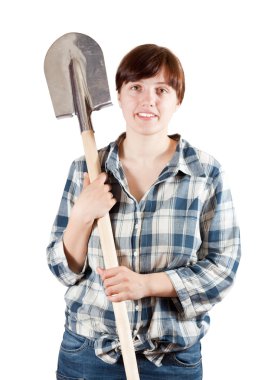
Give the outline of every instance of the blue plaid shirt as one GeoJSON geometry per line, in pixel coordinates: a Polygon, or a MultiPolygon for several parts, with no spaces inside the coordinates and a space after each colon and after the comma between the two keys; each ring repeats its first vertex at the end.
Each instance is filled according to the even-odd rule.
{"type": "MultiPolygon", "coordinates": [[[[142,351],[147,358],[159,366],[165,353],[186,349],[202,338],[209,328],[208,311],[225,296],[233,282],[240,258],[240,240],[230,191],[226,183],[224,172],[218,162],[211,156],[193,147],[178,135],[169,136],[177,141],[177,149],[172,158],[161,173],[156,181],[139,202],[131,195],[118,155],[118,145],[124,134],[106,148],[100,150],[99,154],[102,170],[108,173],[113,193],[118,202],[110,211],[111,221],[119,263],[138,273],[166,272],[177,292],[177,297],[172,298],[148,297],[135,301],[126,301],[135,350],[142,351]]],[[[66,306],[66,326],[74,332],[94,340],[96,356],[109,363],[115,363],[120,355],[120,346],[111,302],[106,297],[100,276],[96,272],[96,268],[104,266],[97,225],[94,225],[89,241],[87,258],[83,270],[80,274],[73,273],[68,266],[63,248],[62,236],[67,224],[71,209],[82,189],[83,173],[87,170],[84,156],[72,163],[58,212],[53,226],[50,243],[47,249],[48,264],[54,274],[68,289],[65,296],[66,306]]]]}

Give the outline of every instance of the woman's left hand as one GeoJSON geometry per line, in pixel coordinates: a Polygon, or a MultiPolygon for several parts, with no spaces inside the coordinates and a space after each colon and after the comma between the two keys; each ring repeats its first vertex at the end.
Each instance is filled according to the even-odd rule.
{"type": "Polygon", "coordinates": [[[97,272],[101,277],[105,288],[105,292],[109,300],[113,302],[118,302],[128,300],[137,300],[142,298],[146,296],[146,275],[142,274],[136,273],[124,266],[121,266],[113,268],[107,269],[97,268],[97,272]]]}

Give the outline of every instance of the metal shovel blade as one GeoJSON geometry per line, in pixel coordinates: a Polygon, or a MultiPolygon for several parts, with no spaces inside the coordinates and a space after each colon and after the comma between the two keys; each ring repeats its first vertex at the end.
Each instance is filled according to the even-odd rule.
{"type": "Polygon", "coordinates": [[[72,65],[74,61],[78,64],[82,71],[82,75],[84,79],[87,90],[87,98],[91,111],[98,110],[106,106],[112,105],[108,84],[103,54],[101,48],[93,39],[86,35],[79,33],[67,33],[59,38],[52,44],[47,53],[45,58],[44,69],[47,82],[56,117],[73,116],[76,112],[76,107],[73,95],[72,80],[71,75],[72,65]]]}

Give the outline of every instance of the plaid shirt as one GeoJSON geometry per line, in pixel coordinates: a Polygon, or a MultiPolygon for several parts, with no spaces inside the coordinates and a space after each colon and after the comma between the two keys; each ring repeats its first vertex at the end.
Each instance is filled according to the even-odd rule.
{"type": "MultiPolygon", "coordinates": [[[[138,203],[130,193],[118,155],[118,146],[123,134],[117,141],[100,150],[99,154],[102,170],[108,173],[113,193],[118,202],[110,211],[111,221],[119,263],[138,273],[166,272],[177,292],[177,297],[172,298],[148,297],[135,301],[126,301],[135,350],[143,352],[147,358],[159,366],[165,353],[186,349],[202,338],[209,327],[208,311],[217,303],[221,301],[233,282],[240,258],[240,245],[239,230],[235,218],[231,195],[221,167],[213,157],[193,147],[178,135],[170,136],[178,141],[176,151],[156,181],[138,203]]],[[[100,276],[96,272],[96,268],[104,266],[97,225],[95,223],[89,240],[87,260],[81,273],[76,275],[69,269],[63,249],[62,236],[67,224],[71,209],[82,188],[83,174],[87,169],[84,156],[72,163],[61,201],[59,211],[53,226],[50,243],[47,249],[48,265],[56,277],[68,287],[65,297],[66,303],[66,325],[70,330],[94,340],[96,356],[109,363],[115,363],[120,355],[120,346],[111,302],[107,300],[100,276]]]]}

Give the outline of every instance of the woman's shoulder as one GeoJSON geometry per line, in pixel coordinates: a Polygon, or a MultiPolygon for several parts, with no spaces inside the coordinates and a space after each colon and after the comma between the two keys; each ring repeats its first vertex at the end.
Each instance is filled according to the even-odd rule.
{"type": "MultiPolygon", "coordinates": [[[[73,160],[72,165],[75,171],[83,173],[87,171],[87,168],[85,155],[82,155],[73,160]]],[[[98,154],[101,166],[106,160],[108,156],[111,149],[111,146],[115,143],[113,142],[99,149],[98,150],[98,154]]]]}
{"type": "Polygon", "coordinates": [[[209,177],[214,177],[218,176],[223,169],[221,164],[215,157],[204,150],[198,148],[190,143],[186,140],[182,138],[181,143],[183,160],[185,161],[190,168],[197,168],[198,166],[203,169],[204,174],[209,177]]]}

